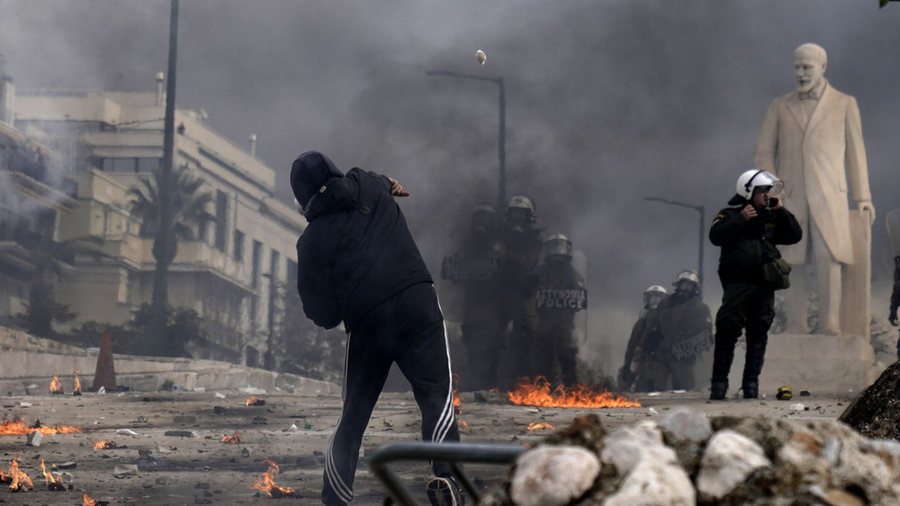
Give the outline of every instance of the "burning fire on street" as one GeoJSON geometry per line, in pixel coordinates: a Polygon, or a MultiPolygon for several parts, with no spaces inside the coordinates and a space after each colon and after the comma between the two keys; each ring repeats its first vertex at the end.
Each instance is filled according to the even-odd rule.
{"type": "Polygon", "coordinates": [[[0,483],[4,484],[9,483],[9,490],[13,492],[26,491],[34,490],[34,486],[32,480],[25,472],[20,470],[17,459],[13,459],[10,466],[8,473],[4,473],[0,470],[0,483]]]}
{"type": "Polygon", "coordinates": [[[294,489],[290,487],[284,487],[280,486],[275,483],[275,477],[280,471],[278,464],[271,460],[265,460],[264,463],[268,465],[267,471],[260,475],[260,479],[251,484],[250,488],[263,492],[272,498],[297,497],[301,495],[294,489]]]}
{"type": "Polygon", "coordinates": [[[520,382],[514,391],[506,393],[510,402],[516,405],[568,408],[623,408],[640,407],[640,403],[620,395],[614,394],[608,391],[594,391],[590,387],[583,385],[566,386],[562,384],[552,389],[550,381],[543,377],[539,376],[533,380],[525,379],[520,382]]]}
{"type": "Polygon", "coordinates": [[[41,458],[40,464],[43,475],[45,479],[45,482],[49,490],[54,491],[65,491],[72,490],[73,485],[64,483],[61,474],[57,473],[48,472],[43,458],[41,458]]]}
{"type": "Polygon", "coordinates": [[[529,431],[547,430],[551,430],[555,428],[553,424],[545,422],[533,422],[528,424],[527,429],[529,431]]]}
{"type": "Polygon", "coordinates": [[[83,494],[83,506],[108,506],[110,502],[104,501],[99,501],[92,499],[88,494],[83,494]]]}
{"type": "Polygon", "coordinates": [[[94,442],[93,447],[96,450],[115,449],[119,447],[114,441],[108,440],[99,440],[94,442]]]}
{"type": "Polygon", "coordinates": [[[261,406],[265,405],[265,400],[257,398],[256,396],[250,396],[252,397],[248,397],[245,401],[245,405],[248,406],[261,406]]]}
{"type": "Polygon", "coordinates": [[[241,444],[243,440],[239,432],[235,432],[231,435],[225,435],[221,438],[221,442],[227,444],[241,444]]]}
{"type": "Polygon", "coordinates": [[[82,395],[82,387],[80,379],[79,372],[74,370],[73,391],[73,396],[78,396],[82,395]]]}
{"type": "Polygon", "coordinates": [[[64,392],[60,381],[58,376],[54,375],[51,380],[49,386],[49,390],[50,394],[58,395],[62,395],[64,392]]]}
{"type": "Polygon", "coordinates": [[[25,423],[23,419],[10,421],[0,422],[0,436],[9,435],[26,435],[35,432],[39,432],[44,435],[65,434],[80,433],[82,429],[72,426],[61,425],[59,426],[44,426],[38,421],[34,424],[30,426],[25,423]]]}
{"type": "Polygon", "coordinates": [[[461,397],[458,390],[459,377],[456,373],[452,375],[453,389],[453,399],[454,413],[457,417],[457,422],[458,430],[464,432],[469,431],[469,423],[460,417],[462,410],[461,397]]]}

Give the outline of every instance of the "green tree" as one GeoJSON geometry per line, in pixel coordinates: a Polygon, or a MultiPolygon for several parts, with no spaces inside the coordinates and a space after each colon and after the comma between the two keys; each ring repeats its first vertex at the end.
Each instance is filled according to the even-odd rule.
{"type": "Polygon", "coordinates": [[[211,193],[201,191],[203,181],[190,175],[186,165],[182,165],[172,172],[169,198],[170,206],[168,210],[172,218],[166,230],[161,230],[160,224],[161,202],[161,170],[154,171],[151,178],[143,180],[143,188],[137,187],[130,190],[132,197],[132,211],[143,220],[142,235],[154,235],[152,253],[156,262],[153,281],[152,306],[160,315],[164,315],[168,299],[168,271],[177,254],[179,240],[190,240],[194,238],[193,227],[215,219],[207,210],[213,199],[211,193]],[[165,234],[168,239],[168,247],[164,247],[160,239],[165,234]]]}

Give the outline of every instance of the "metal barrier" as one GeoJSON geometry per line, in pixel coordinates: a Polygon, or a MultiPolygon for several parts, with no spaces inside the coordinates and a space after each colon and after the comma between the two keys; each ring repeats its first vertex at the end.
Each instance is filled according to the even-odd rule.
{"type": "Polygon", "coordinates": [[[466,493],[472,497],[476,505],[481,495],[474,483],[458,464],[463,463],[510,464],[527,449],[517,445],[481,444],[414,442],[399,442],[381,446],[374,451],[370,458],[370,466],[373,472],[385,486],[396,503],[405,506],[417,506],[417,502],[402,485],[397,475],[387,467],[389,463],[397,461],[422,460],[446,462],[466,493]]]}

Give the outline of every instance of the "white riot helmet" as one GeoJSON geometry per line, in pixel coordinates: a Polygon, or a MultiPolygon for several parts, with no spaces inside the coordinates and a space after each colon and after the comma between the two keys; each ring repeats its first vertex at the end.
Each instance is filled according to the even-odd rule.
{"type": "Polygon", "coordinates": [[[552,256],[559,256],[572,257],[572,244],[564,234],[556,234],[549,237],[545,242],[545,254],[547,257],[552,256]]]}
{"type": "Polygon", "coordinates": [[[700,285],[700,280],[698,275],[695,271],[691,270],[682,270],[676,277],[675,281],[673,282],[673,286],[677,286],[681,281],[688,281],[698,286],[700,285]]]}
{"type": "Polygon", "coordinates": [[[741,174],[736,183],[736,194],[747,200],[751,200],[755,188],[760,187],[771,187],[770,194],[775,195],[780,194],[784,184],[774,175],[764,170],[752,169],[741,174]]]}
{"type": "Polygon", "coordinates": [[[536,214],[533,202],[529,197],[522,195],[515,195],[508,200],[506,207],[507,214],[512,209],[523,209],[527,211],[530,219],[533,223],[536,214]]]}
{"type": "Polygon", "coordinates": [[[655,307],[668,293],[664,287],[659,285],[651,285],[644,291],[643,296],[644,305],[646,306],[655,307]]]}

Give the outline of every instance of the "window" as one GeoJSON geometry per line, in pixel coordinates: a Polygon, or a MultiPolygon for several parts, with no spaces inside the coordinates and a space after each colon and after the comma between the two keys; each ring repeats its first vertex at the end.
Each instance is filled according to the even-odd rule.
{"type": "Polygon", "coordinates": [[[119,173],[132,173],[137,172],[137,158],[104,158],[102,164],[102,170],[106,172],[119,173]]]}
{"type": "Polygon", "coordinates": [[[251,288],[257,288],[259,283],[260,265],[262,245],[261,242],[254,240],[252,247],[252,255],[251,278],[251,288]]]}
{"type": "Polygon", "coordinates": [[[244,233],[239,230],[235,230],[234,234],[233,247],[233,258],[239,262],[242,262],[243,258],[244,250],[244,233]]]}
{"type": "Polygon", "coordinates": [[[269,280],[273,283],[277,281],[277,275],[279,271],[278,266],[280,259],[280,254],[276,251],[272,250],[270,257],[270,273],[271,279],[269,280]]]}
{"type": "Polygon", "coordinates": [[[161,167],[161,159],[157,158],[137,158],[136,160],[137,166],[136,170],[140,173],[150,173],[157,170],[161,167]]]}
{"type": "Polygon", "coordinates": [[[298,274],[298,263],[292,260],[288,259],[287,262],[287,270],[286,277],[288,284],[297,282],[298,274]]]}
{"type": "Polygon", "coordinates": [[[228,196],[226,193],[217,190],[216,195],[216,215],[216,224],[215,247],[224,253],[226,250],[226,231],[228,204],[228,196]]]}

